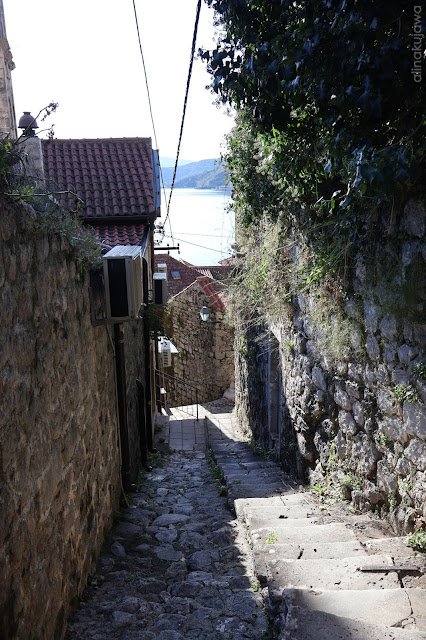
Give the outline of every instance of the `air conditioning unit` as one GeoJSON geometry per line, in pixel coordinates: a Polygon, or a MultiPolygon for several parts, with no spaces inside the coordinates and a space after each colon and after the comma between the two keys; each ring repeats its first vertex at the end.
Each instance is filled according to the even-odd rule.
{"type": "Polygon", "coordinates": [[[166,273],[167,275],[167,264],[165,263],[159,263],[157,266],[158,272],[161,273],[166,273]]]}
{"type": "Polygon", "coordinates": [[[103,266],[107,313],[107,319],[118,323],[127,320],[137,318],[141,306],[143,302],[142,248],[138,246],[116,246],[103,256],[103,266]]]}
{"type": "Polygon", "coordinates": [[[157,305],[163,305],[163,306],[167,304],[167,275],[168,274],[164,273],[157,272],[153,274],[153,303],[157,305]]]}

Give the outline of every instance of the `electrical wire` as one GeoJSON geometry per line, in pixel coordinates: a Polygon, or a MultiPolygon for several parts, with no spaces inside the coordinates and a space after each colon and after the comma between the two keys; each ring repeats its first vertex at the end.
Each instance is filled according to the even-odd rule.
{"type": "MultiPolygon", "coordinates": [[[[139,46],[143,68],[150,114],[154,137],[155,144],[157,151],[159,147],[154,120],[153,112],[150,94],[148,78],[142,46],[140,31],[136,8],[135,0],[132,0],[133,4],[134,14],[136,27],[139,46]]],[[[167,199],[163,176],[162,169],[159,156],[158,158],[160,173],[160,178],[164,196],[164,199],[167,207],[167,199]]],[[[169,222],[170,232],[173,240],[173,235],[170,220],[169,222]]],[[[168,206],[167,208],[167,214],[168,212],[168,206]]]]}
{"type": "Polygon", "coordinates": [[[192,74],[192,70],[195,52],[196,42],[201,5],[201,0],[198,0],[197,5],[195,22],[193,36],[190,60],[187,81],[181,124],[180,132],[175,163],[173,177],[170,190],[166,217],[164,224],[166,223],[170,213],[170,204],[175,181],[179,157],[182,137],[187,105],[190,83],[192,74]]]}
{"type": "MultiPolygon", "coordinates": [[[[189,244],[193,246],[205,249],[211,251],[220,253],[222,254],[227,252],[225,251],[215,249],[194,243],[191,242],[177,237],[178,236],[175,236],[175,240],[180,240],[178,241],[182,242],[186,244],[189,244]]],[[[167,236],[168,235],[164,236],[167,237],[167,236]]]]}

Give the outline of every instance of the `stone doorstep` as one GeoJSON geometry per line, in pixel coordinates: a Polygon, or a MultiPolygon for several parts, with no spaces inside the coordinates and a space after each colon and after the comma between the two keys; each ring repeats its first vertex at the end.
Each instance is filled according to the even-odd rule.
{"type": "Polygon", "coordinates": [[[375,556],[366,558],[346,558],[332,561],[328,559],[308,560],[285,560],[281,559],[273,560],[267,560],[268,580],[268,588],[271,598],[275,601],[281,598],[282,590],[294,588],[323,591],[393,589],[402,589],[396,572],[392,571],[386,572],[365,572],[357,570],[361,567],[373,564],[377,566],[385,566],[392,565],[392,559],[385,556],[375,556]]]}
{"type": "Polygon", "coordinates": [[[291,607],[287,613],[286,621],[283,635],[280,636],[280,640],[425,640],[425,635],[416,631],[350,619],[319,611],[313,611],[305,609],[305,607],[291,607]]]}
{"type": "MultiPolygon", "coordinates": [[[[308,543],[316,544],[338,542],[358,542],[352,529],[343,524],[339,523],[333,523],[324,525],[302,526],[295,526],[292,528],[285,526],[279,526],[274,523],[274,527],[270,526],[261,528],[255,530],[251,529],[251,536],[254,544],[264,543],[270,536],[272,531],[277,534],[276,543],[294,543],[302,545],[308,543]]],[[[299,525],[299,520],[294,521],[299,525]]]]}
{"type": "Polygon", "coordinates": [[[401,622],[408,619],[412,614],[414,618],[421,613],[420,607],[423,606],[423,612],[426,608],[426,592],[423,592],[422,602],[416,602],[415,607],[412,607],[411,599],[405,589],[348,590],[342,591],[311,591],[300,589],[288,589],[283,592],[282,597],[286,607],[299,607],[314,611],[319,611],[345,618],[390,626],[399,626],[401,622]]]}

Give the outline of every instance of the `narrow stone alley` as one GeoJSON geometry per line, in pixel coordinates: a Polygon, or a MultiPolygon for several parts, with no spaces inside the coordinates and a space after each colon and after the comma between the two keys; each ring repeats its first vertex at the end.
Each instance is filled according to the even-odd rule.
{"type": "MultiPolygon", "coordinates": [[[[220,496],[205,455],[208,432],[203,412],[198,422],[187,415],[174,411],[175,419],[165,425],[159,436],[177,450],[146,475],[137,491],[129,498],[130,506],[123,510],[105,545],[96,575],[92,578],[85,595],[68,628],[67,640],[179,640],[183,639],[214,640],[220,638],[237,640],[250,638],[261,640],[268,631],[262,598],[253,574],[250,552],[244,531],[227,506],[226,497],[220,496]]],[[[232,428],[232,414],[223,415],[222,430],[212,428],[210,436],[214,441],[226,439],[227,430],[232,428]]]]}
{"type": "Polygon", "coordinates": [[[159,445],[170,451],[143,480],[109,536],[99,563],[99,568],[69,626],[67,640],[371,640],[426,640],[426,557],[410,548],[405,537],[396,537],[385,520],[366,514],[352,514],[343,503],[327,504],[285,475],[277,464],[250,447],[241,435],[230,407],[222,400],[198,407],[199,420],[175,408],[157,436],[159,445]]]}

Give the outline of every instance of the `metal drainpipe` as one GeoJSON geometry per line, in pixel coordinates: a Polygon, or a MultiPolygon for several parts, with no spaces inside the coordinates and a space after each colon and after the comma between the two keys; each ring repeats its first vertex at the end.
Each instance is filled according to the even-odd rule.
{"type": "Polygon", "coordinates": [[[126,378],[124,340],[124,334],[122,325],[118,324],[114,324],[114,339],[116,358],[116,371],[117,391],[119,418],[119,424],[121,448],[121,471],[123,488],[128,491],[131,487],[130,470],[129,437],[128,430],[127,407],[126,378]]]}

